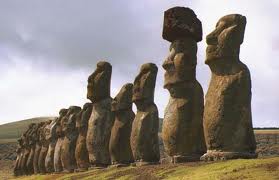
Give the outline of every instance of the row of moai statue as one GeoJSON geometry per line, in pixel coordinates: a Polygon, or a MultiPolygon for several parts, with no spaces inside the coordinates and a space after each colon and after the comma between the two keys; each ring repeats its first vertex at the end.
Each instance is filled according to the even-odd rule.
{"type": "MultiPolygon", "coordinates": [[[[204,160],[205,161],[241,158],[256,158],[256,144],[252,126],[251,105],[251,82],[249,70],[239,59],[240,46],[243,42],[246,20],[244,16],[237,14],[228,15],[221,18],[218,22],[215,30],[206,37],[207,46],[205,63],[209,66],[212,73],[208,90],[204,100],[203,90],[196,78],[197,52],[197,43],[202,40],[202,24],[192,9],[183,7],[174,7],[164,12],[163,38],[171,43],[168,56],[162,65],[165,70],[164,88],[170,92],[170,99],[165,111],[162,129],[162,136],[165,152],[168,157],[163,160],[174,163],[204,160]]],[[[160,162],[160,158],[158,134],[159,122],[158,111],[154,101],[154,92],[158,67],[152,63],[143,64],[133,84],[129,83],[124,85],[113,100],[110,94],[110,86],[112,67],[108,62],[100,61],[95,71],[88,77],[87,98],[92,102],[84,104],[83,108],[75,106],[60,110],[58,119],[37,124],[31,124],[19,141],[18,154],[15,169],[15,175],[51,172],[61,172],[86,171],[90,167],[122,166],[130,164],[141,165],[156,164],[160,162]],[[132,109],[133,102],[138,109],[135,115],[132,109]]]]}
{"type": "Polygon", "coordinates": [[[16,175],[27,175],[40,173],[65,172],[79,172],[88,170],[89,167],[106,167],[110,165],[119,167],[133,163],[136,165],[155,164],[159,162],[160,158],[158,135],[159,120],[157,107],[154,102],[154,92],[158,68],[155,64],[149,63],[142,65],[139,75],[135,79],[134,84],[128,83],[124,85],[113,100],[110,96],[110,86],[112,67],[108,62],[102,61],[97,64],[97,68],[93,74],[88,77],[87,97],[93,103],[87,103],[81,108],[77,106],[71,106],[67,109],[61,109],[59,113],[59,117],[52,121],[48,121],[37,124],[31,124],[27,130],[18,141],[19,145],[14,173],[16,175]],[[132,109],[133,101],[136,105],[138,110],[136,116],[132,109]]]}

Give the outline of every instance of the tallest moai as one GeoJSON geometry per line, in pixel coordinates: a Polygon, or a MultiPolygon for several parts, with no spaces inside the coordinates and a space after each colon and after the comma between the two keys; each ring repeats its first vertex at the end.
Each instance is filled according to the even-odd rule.
{"type": "Polygon", "coordinates": [[[196,79],[197,49],[197,42],[202,41],[202,24],[192,9],[184,7],[176,7],[166,10],[164,16],[163,38],[171,43],[170,48],[170,52],[163,64],[165,71],[164,88],[168,90],[170,94],[169,102],[165,110],[162,132],[162,138],[166,152],[171,158],[171,162],[176,163],[190,161],[198,161],[206,150],[203,131],[203,109],[204,107],[203,92],[201,85],[196,79]]]}
{"type": "Polygon", "coordinates": [[[251,82],[250,73],[246,65],[241,62],[239,58],[240,46],[243,42],[246,23],[246,17],[238,14],[233,14],[222,17],[218,22],[214,31],[208,35],[206,39],[208,46],[206,52],[206,59],[205,63],[209,66],[212,73],[211,79],[206,97],[204,117],[204,130],[207,147],[207,153],[201,158],[205,160],[232,159],[237,158],[253,158],[257,156],[255,153],[256,145],[252,126],[251,103],[251,82]]]}

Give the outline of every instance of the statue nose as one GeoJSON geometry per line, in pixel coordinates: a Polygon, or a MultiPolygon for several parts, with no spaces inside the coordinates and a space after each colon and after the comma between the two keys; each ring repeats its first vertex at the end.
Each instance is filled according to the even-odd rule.
{"type": "Polygon", "coordinates": [[[206,38],[206,43],[209,45],[217,45],[218,43],[218,36],[216,31],[213,31],[213,32],[207,35],[206,38]]]}
{"type": "Polygon", "coordinates": [[[171,69],[174,65],[173,66],[173,61],[171,61],[168,59],[166,60],[165,60],[162,66],[165,70],[167,70],[171,69]]]}

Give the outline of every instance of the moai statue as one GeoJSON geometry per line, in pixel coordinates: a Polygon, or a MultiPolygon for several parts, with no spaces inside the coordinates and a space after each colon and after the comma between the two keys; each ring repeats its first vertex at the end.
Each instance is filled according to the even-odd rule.
{"type": "Polygon", "coordinates": [[[28,144],[27,140],[26,133],[27,132],[23,133],[21,137],[22,141],[22,146],[20,161],[19,168],[20,166],[21,175],[27,175],[27,171],[25,165],[26,159],[26,155],[27,157],[29,153],[29,149],[27,149],[27,142],[28,144]]]}
{"type": "Polygon", "coordinates": [[[36,137],[36,133],[38,129],[39,125],[38,124],[34,124],[34,125],[30,133],[29,134],[29,142],[30,152],[26,163],[27,171],[27,172],[29,175],[34,173],[33,164],[34,155],[35,151],[35,147],[36,143],[35,141],[36,137]]]}
{"type": "Polygon", "coordinates": [[[57,138],[57,139],[54,152],[54,167],[55,173],[59,173],[63,171],[62,163],[61,158],[61,151],[63,143],[64,137],[65,137],[63,132],[62,129],[61,121],[66,114],[67,114],[68,110],[69,109],[61,109],[59,112],[59,119],[58,117],[55,131],[57,138]]]}
{"type": "Polygon", "coordinates": [[[28,158],[31,150],[31,148],[29,144],[30,135],[32,131],[32,130],[35,125],[36,124],[32,123],[28,126],[28,128],[25,133],[24,133],[22,137],[23,141],[23,146],[24,150],[23,151],[23,155],[20,166],[22,171],[24,175],[28,175],[29,174],[28,170],[27,165],[28,158]]]}
{"type": "Polygon", "coordinates": [[[146,63],[141,66],[140,72],[135,79],[133,89],[133,94],[132,101],[136,104],[137,108],[137,112],[135,118],[133,122],[131,135],[130,140],[131,147],[134,159],[136,161],[136,165],[138,166],[158,163],[160,159],[158,136],[159,120],[157,107],[154,102],[154,95],[156,80],[158,69],[156,65],[152,63],[146,63]]]}
{"type": "Polygon", "coordinates": [[[38,165],[39,171],[41,174],[45,174],[46,172],[45,163],[45,159],[48,151],[49,143],[46,139],[45,134],[47,128],[46,128],[51,122],[51,120],[47,121],[46,121],[42,127],[42,128],[39,135],[39,139],[41,144],[41,148],[38,161],[38,165]]]}
{"type": "Polygon", "coordinates": [[[20,163],[22,156],[21,157],[23,146],[23,141],[21,138],[16,141],[18,141],[18,145],[16,150],[17,156],[14,167],[14,176],[18,176],[22,175],[20,167],[20,163]]]}
{"type": "Polygon", "coordinates": [[[76,127],[78,131],[79,134],[78,137],[76,144],[75,155],[77,166],[76,172],[82,172],[88,170],[89,165],[89,161],[88,152],[86,146],[86,140],[88,125],[88,121],[91,115],[92,111],[92,103],[88,103],[84,104],[82,111],[79,112],[78,117],[76,123],[76,127]]]}
{"type": "Polygon", "coordinates": [[[127,83],[122,87],[120,91],[113,100],[111,108],[115,118],[113,128],[112,127],[110,142],[109,147],[112,164],[116,166],[121,166],[129,164],[133,162],[133,157],[130,144],[130,140],[132,125],[135,115],[132,109],[132,100],[133,88],[133,84],[129,83],[127,83]]]}
{"type": "Polygon", "coordinates": [[[192,9],[184,7],[175,7],[165,11],[164,17],[163,38],[171,43],[169,50],[171,51],[163,64],[165,71],[164,88],[168,90],[170,94],[169,102],[165,110],[164,118],[162,128],[162,137],[166,154],[170,157],[169,160],[173,163],[178,163],[190,161],[199,161],[206,149],[203,131],[203,116],[204,104],[202,87],[196,78],[197,52],[197,42],[202,41],[202,24],[192,9]]]}
{"type": "Polygon", "coordinates": [[[111,107],[110,86],[112,67],[110,63],[102,61],[97,63],[97,68],[94,73],[90,75],[88,79],[87,94],[87,98],[91,100],[93,104],[92,112],[90,118],[88,122],[88,128],[86,141],[86,145],[89,155],[89,162],[91,167],[97,166],[98,167],[105,167],[111,163],[110,159],[109,148],[109,142],[111,133],[111,129],[113,125],[113,116],[111,112],[111,107]]]}
{"type": "Polygon", "coordinates": [[[212,73],[208,91],[207,90],[204,117],[204,131],[207,148],[207,153],[202,156],[201,160],[219,160],[241,158],[256,158],[257,154],[255,153],[256,145],[252,124],[251,105],[251,83],[250,72],[246,65],[241,62],[239,58],[240,46],[243,42],[246,23],[246,17],[238,14],[232,14],[223,17],[219,20],[214,31],[207,36],[206,39],[208,46],[206,50],[206,59],[205,63],[209,66],[212,73]]]}
{"type": "Polygon", "coordinates": [[[36,142],[35,148],[33,160],[33,164],[34,174],[36,174],[40,173],[39,167],[38,162],[39,164],[39,157],[41,149],[42,143],[41,145],[40,138],[40,134],[43,129],[45,122],[40,122],[38,126],[39,126],[36,132],[35,144],[36,142]]]}
{"type": "Polygon", "coordinates": [[[66,116],[63,117],[61,121],[62,129],[63,134],[65,135],[62,146],[61,151],[61,159],[63,170],[63,171],[68,173],[73,172],[76,168],[75,151],[77,138],[78,136],[78,132],[76,126],[76,121],[78,117],[78,114],[81,110],[81,108],[77,106],[70,106],[66,116]]]}
{"type": "Polygon", "coordinates": [[[54,155],[55,147],[57,140],[56,130],[58,118],[55,118],[50,124],[46,126],[45,137],[46,135],[46,140],[49,144],[48,150],[47,154],[45,158],[45,164],[46,172],[50,173],[53,172],[54,172],[54,155]]]}

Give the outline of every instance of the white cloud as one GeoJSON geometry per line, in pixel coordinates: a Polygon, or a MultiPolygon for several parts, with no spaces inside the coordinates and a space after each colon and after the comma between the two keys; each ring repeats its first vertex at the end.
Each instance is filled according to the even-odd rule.
{"type": "Polygon", "coordinates": [[[70,106],[71,105],[77,105],[81,106],[86,100],[86,81],[87,75],[84,71],[59,72],[48,72],[30,64],[28,64],[20,59],[13,57],[13,63],[9,65],[0,73],[2,86],[0,88],[0,93],[1,105],[0,112],[1,116],[0,120],[0,124],[6,123],[12,121],[40,116],[56,116],[61,108],[70,106]]]}

